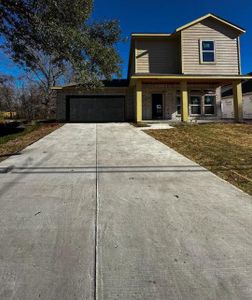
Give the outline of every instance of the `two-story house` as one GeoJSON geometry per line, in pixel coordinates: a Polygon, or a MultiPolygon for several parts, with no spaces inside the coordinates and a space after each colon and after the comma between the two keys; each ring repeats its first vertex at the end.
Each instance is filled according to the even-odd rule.
{"type": "Polygon", "coordinates": [[[221,86],[229,84],[233,85],[234,105],[234,116],[236,121],[242,121],[242,102],[241,79],[251,79],[252,77],[241,75],[240,58],[240,45],[239,38],[246,30],[213,14],[208,14],[178,28],[173,34],[154,33],[132,33],[131,38],[128,72],[128,80],[120,80],[104,81],[104,88],[90,92],[85,90],[77,84],[53,88],[57,91],[57,119],[62,121],[85,122],[127,121],[135,120],[139,122],[146,120],[181,120],[186,122],[192,119],[221,119],[221,86]]]}

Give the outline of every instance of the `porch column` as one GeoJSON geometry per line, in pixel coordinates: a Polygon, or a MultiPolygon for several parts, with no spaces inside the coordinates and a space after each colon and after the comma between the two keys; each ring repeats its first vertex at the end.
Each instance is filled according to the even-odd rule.
{"type": "Polygon", "coordinates": [[[182,80],[180,84],[180,89],[181,107],[181,121],[184,122],[188,122],[189,118],[188,113],[188,97],[187,82],[184,80],[182,80]]]}
{"type": "Polygon", "coordinates": [[[238,81],[233,81],[233,102],[234,114],[234,118],[236,122],[241,122],[243,118],[242,100],[242,87],[241,80],[236,80],[238,81]]]}
{"type": "Polygon", "coordinates": [[[141,80],[137,80],[136,85],[136,120],[137,122],[141,122],[142,120],[142,84],[141,80]]]}

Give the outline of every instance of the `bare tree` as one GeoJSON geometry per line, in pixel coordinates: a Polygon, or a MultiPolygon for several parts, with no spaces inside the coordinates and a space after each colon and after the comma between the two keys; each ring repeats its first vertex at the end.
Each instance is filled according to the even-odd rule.
{"type": "MultiPolygon", "coordinates": [[[[16,101],[15,94],[15,81],[13,77],[8,75],[0,75],[0,111],[7,111],[11,113],[16,109],[15,105],[16,101]]],[[[13,115],[9,116],[12,117],[12,116],[13,115]]]]}
{"type": "Polygon", "coordinates": [[[41,112],[43,109],[45,118],[51,118],[55,113],[55,100],[54,93],[51,88],[51,87],[64,82],[68,81],[67,79],[68,77],[70,81],[71,71],[67,63],[60,62],[56,62],[52,56],[45,55],[41,52],[33,52],[33,61],[36,61],[36,67],[26,68],[26,80],[30,83],[29,86],[36,86],[40,91],[40,96],[41,112]]]}
{"type": "Polygon", "coordinates": [[[37,86],[40,91],[40,100],[41,108],[44,112],[45,117],[49,118],[53,116],[55,112],[55,101],[54,93],[51,88],[63,80],[63,77],[66,69],[64,63],[56,63],[52,57],[44,54],[40,52],[35,52],[37,53],[33,53],[34,59],[36,62],[36,67],[26,69],[26,78],[33,86],[37,86]]]}
{"type": "Polygon", "coordinates": [[[0,111],[13,111],[15,110],[20,118],[25,118],[29,120],[34,119],[53,119],[55,116],[56,105],[55,92],[50,88],[53,86],[70,82],[73,77],[73,72],[69,64],[55,61],[52,56],[45,55],[41,52],[33,52],[33,61],[36,61],[36,67],[24,67],[25,74],[18,78],[19,83],[17,86],[14,77],[5,75],[0,75],[0,111]]]}
{"type": "Polygon", "coordinates": [[[28,121],[40,118],[44,118],[44,113],[41,106],[41,100],[43,97],[42,93],[37,84],[34,84],[26,82],[24,83],[23,83],[22,87],[17,90],[17,109],[18,115],[20,118],[24,118],[28,120],[28,121]]]}

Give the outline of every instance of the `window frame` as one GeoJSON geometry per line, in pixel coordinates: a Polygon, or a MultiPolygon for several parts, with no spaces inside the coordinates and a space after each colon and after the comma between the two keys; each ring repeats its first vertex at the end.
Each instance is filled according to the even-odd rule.
{"type": "Polygon", "coordinates": [[[216,64],[216,41],[212,39],[201,39],[199,40],[200,44],[200,63],[203,64],[216,64]],[[214,61],[204,61],[203,58],[203,53],[206,52],[210,52],[214,54],[214,61]],[[203,42],[213,42],[214,50],[203,50],[203,42]]]}
{"type": "Polygon", "coordinates": [[[216,93],[207,93],[203,95],[203,114],[206,116],[215,116],[216,114],[216,93]],[[206,96],[210,96],[214,97],[214,103],[211,105],[205,104],[205,97],[208,97],[206,96]],[[209,114],[205,113],[205,109],[206,105],[208,107],[212,107],[214,108],[214,112],[213,114],[209,114]]]}
{"type": "MultiPolygon", "coordinates": [[[[211,90],[204,90],[206,91],[200,90],[195,90],[189,91],[188,103],[188,108],[189,116],[195,117],[204,116],[210,117],[212,116],[216,116],[217,114],[217,95],[215,90],[209,89],[211,90]],[[212,96],[214,97],[214,101],[213,105],[211,105],[205,104],[205,97],[207,96],[212,96]],[[191,108],[191,106],[199,106],[200,108],[200,114],[193,114],[191,108]],[[210,106],[214,108],[214,112],[213,114],[209,114],[205,113],[205,108],[206,106],[210,106]],[[191,97],[198,97],[200,101],[198,105],[194,104],[191,104],[191,97]]],[[[179,92],[177,91],[175,96],[176,106],[176,116],[180,116],[182,115],[178,113],[178,107],[180,106],[181,114],[182,112],[182,108],[181,97],[179,92]],[[179,98],[180,100],[180,104],[179,106],[177,102],[177,98],[179,98]]]]}
{"type": "Polygon", "coordinates": [[[197,93],[193,92],[195,93],[190,93],[189,98],[189,115],[192,116],[202,116],[202,95],[201,97],[200,93],[197,93]],[[191,104],[191,97],[198,97],[200,100],[199,105],[191,104]],[[192,106],[196,106],[194,107],[199,106],[200,108],[200,114],[193,114],[191,108],[192,106]]]}

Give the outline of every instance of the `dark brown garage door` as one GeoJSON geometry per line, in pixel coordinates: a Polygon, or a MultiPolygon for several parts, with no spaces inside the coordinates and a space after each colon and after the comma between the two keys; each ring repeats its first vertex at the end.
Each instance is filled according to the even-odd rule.
{"type": "Polygon", "coordinates": [[[66,120],[72,122],[119,122],[124,121],[124,104],[125,98],[122,96],[68,96],[66,102],[66,120]]]}

